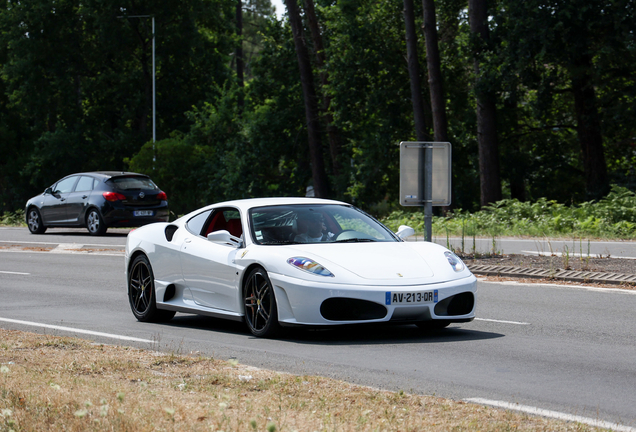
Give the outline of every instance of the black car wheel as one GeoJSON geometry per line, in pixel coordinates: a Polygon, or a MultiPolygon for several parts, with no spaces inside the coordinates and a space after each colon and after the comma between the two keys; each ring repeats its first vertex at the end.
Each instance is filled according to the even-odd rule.
{"type": "Polygon", "coordinates": [[[93,208],[94,209],[90,209],[86,217],[86,225],[88,230],[91,235],[97,236],[102,235],[106,232],[107,228],[106,224],[101,217],[97,209],[93,208]]]}
{"type": "Polygon", "coordinates": [[[280,328],[275,297],[271,282],[265,270],[261,268],[253,269],[245,280],[244,291],[245,319],[251,333],[258,337],[272,337],[278,332],[280,328]]]}
{"type": "Polygon", "coordinates": [[[128,278],[128,296],[132,312],[139,321],[146,322],[155,322],[168,321],[175,315],[174,311],[163,310],[157,309],[156,304],[154,282],[154,277],[151,266],[146,256],[140,255],[134,259],[129,271],[128,278]]]}
{"type": "Polygon", "coordinates": [[[47,229],[44,225],[40,213],[37,208],[33,207],[28,210],[27,223],[30,232],[34,234],[43,234],[47,229]]]}

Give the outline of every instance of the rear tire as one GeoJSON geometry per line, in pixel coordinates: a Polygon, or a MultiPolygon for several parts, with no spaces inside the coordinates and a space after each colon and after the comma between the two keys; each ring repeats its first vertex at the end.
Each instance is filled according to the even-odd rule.
{"type": "Polygon", "coordinates": [[[256,268],[251,271],[246,279],[243,290],[243,295],[245,311],[245,320],[248,327],[252,334],[258,337],[271,338],[279,332],[280,327],[275,296],[271,282],[265,270],[261,268],[256,268]]]}
{"type": "Polygon", "coordinates": [[[161,310],[156,308],[156,303],[154,281],[154,277],[150,263],[145,255],[139,255],[132,261],[128,275],[128,293],[129,301],[133,314],[139,321],[146,322],[163,322],[168,321],[174,317],[176,311],[161,310]]]}
{"type": "Polygon", "coordinates": [[[105,222],[97,209],[93,208],[89,210],[89,211],[86,217],[86,225],[90,235],[99,236],[103,235],[107,231],[107,227],[105,222]]]}
{"type": "Polygon", "coordinates": [[[27,223],[29,230],[33,234],[42,234],[46,231],[47,227],[43,223],[41,215],[38,209],[32,206],[28,211],[27,216],[27,223]]]}

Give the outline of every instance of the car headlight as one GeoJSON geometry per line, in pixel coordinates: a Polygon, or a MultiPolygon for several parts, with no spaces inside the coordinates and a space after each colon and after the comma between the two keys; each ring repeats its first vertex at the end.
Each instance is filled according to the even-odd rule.
{"type": "Polygon", "coordinates": [[[327,269],[318,263],[308,258],[300,257],[292,257],[287,260],[287,263],[299,269],[316,275],[330,277],[334,277],[334,275],[327,269]]]}
{"type": "Polygon", "coordinates": [[[448,251],[444,253],[449,263],[455,272],[460,272],[464,270],[465,266],[464,264],[458,256],[452,252],[448,251]]]}

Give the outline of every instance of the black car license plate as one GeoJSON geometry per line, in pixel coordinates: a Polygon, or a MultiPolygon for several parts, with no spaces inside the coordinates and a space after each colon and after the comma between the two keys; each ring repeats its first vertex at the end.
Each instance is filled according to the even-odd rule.
{"type": "Polygon", "coordinates": [[[151,210],[138,210],[133,212],[134,216],[138,216],[136,217],[143,216],[153,216],[154,212],[151,210]]]}

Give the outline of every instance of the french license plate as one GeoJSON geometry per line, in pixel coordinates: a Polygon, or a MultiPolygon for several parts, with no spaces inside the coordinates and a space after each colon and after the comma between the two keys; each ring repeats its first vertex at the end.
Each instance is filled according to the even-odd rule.
{"type": "Polygon", "coordinates": [[[134,211],[134,216],[153,216],[153,211],[151,210],[137,210],[139,211],[134,211]]]}
{"type": "Polygon", "coordinates": [[[401,292],[386,292],[386,305],[405,304],[413,304],[434,303],[438,303],[438,290],[431,290],[429,291],[401,292]]]}

